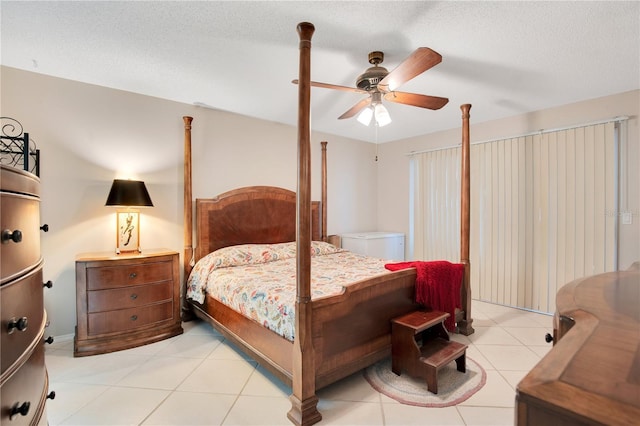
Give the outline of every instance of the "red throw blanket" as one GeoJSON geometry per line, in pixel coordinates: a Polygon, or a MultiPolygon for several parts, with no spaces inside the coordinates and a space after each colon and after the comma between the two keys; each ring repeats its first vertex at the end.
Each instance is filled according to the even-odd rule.
{"type": "Polygon", "coordinates": [[[464,271],[464,264],[456,263],[456,264],[445,261],[411,261],[409,262],[404,262],[385,264],[385,268],[389,270],[394,271],[415,267],[417,271],[416,286],[416,302],[436,310],[450,313],[450,317],[445,320],[445,326],[450,331],[455,331],[455,308],[461,308],[460,290],[464,271]]]}

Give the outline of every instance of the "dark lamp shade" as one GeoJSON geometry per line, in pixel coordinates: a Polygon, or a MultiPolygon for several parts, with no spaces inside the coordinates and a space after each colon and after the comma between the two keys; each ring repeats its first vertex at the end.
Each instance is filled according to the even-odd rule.
{"type": "Polygon", "coordinates": [[[115,179],[113,183],[106,202],[105,206],[122,206],[153,207],[153,204],[143,181],[139,181],[115,179]]]}

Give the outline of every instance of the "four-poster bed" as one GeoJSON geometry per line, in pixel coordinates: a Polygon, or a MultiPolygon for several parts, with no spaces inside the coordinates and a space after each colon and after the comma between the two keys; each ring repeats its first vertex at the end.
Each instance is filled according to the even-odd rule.
{"type": "MultiPolygon", "coordinates": [[[[193,245],[193,202],[192,198],[191,117],[185,117],[184,218],[185,251],[184,256],[185,287],[183,293],[185,318],[194,315],[210,323],[223,335],[292,388],[292,407],[287,417],[294,423],[308,425],[318,422],[322,417],[317,409],[317,390],[391,355],[391,319],[417,309],[414,297],[416,270],[410,269],[395,272],[383,271],[343,287],[336,295],[317,297],[311,288],[311,264],[318,261],[312,252],[325,250],[326,246],[318,246],[315,241],[327,241],[326,142],[322,142],[322,201],[311,202],[309,105],[310,79],[310,42],[314,29],[312,24],[302,23],[297,27],[300,38],[300,63],[298,131],[298,181],[297,192],[275,187],[259,186],[240,188],[226,192],[212,199],[196,199],[195,249],[193,245]],[[186,297],[189,291],[194,292],[186,279],[198,269],[216,269],[221,261],[219,257],[203,268],[197,262],[214,252],[249,244],[269,244],[258,250],[282,250],[281,243],[295,242],[295,279],[293,341],[273,331],[263,324],[247,317],[207,293],[198,301],[186,297]]],[[[468,114],[470,105],[463,105],[463,197],[461,261],[467,267],[461,294],[461,310],[457,314],[458,327],[463,334],[471,334],[470,300],[468,265],[468,211],[468,160],[468,114]]],[[[348,254],[331,252],[327,256],[348,256],[348,254]]],[[[245,259],[251,248],[243,247],[245,259]]],[[[273,257],[282,257],[280,252],[273,257]]]]}

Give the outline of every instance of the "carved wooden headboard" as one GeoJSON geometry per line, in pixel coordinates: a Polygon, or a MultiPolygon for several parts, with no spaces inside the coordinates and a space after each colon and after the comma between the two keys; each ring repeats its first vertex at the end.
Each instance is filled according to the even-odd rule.
{"type": "MultiPolygon", "coordinates": [[[[276,243],[296,241],[296,193],[286,189],[268,186],[251,186],[228,191],[212,199],[196,199],[196,235],[195,262],[211,252],[223,247],[241,244],[276,243]]],[[[322,240],[321,202],[312,202],[312,240],[322,240]]]]}

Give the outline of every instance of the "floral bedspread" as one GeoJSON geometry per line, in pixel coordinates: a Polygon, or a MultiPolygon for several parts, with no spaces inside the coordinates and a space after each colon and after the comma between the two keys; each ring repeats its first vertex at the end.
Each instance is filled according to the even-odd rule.
{"type": "MultiPolygon", "coordinates": [[[[280,244],[232,246],[218,250],[201,259],[195,266],[189,277],[187,285],[187,298],[203,303],[206,293],[228,306],[288,339],[293,341],[295,318],[296,270],[295,243],[284,243],[280,244]]],[[[378,275],[391,273],[383,267],[389,261],[359,255],[322,242],[313,242],[311,249],[311,282],[312,300],[328,297],[342,293],[345,286],[358,281],[378,275]]]]}

